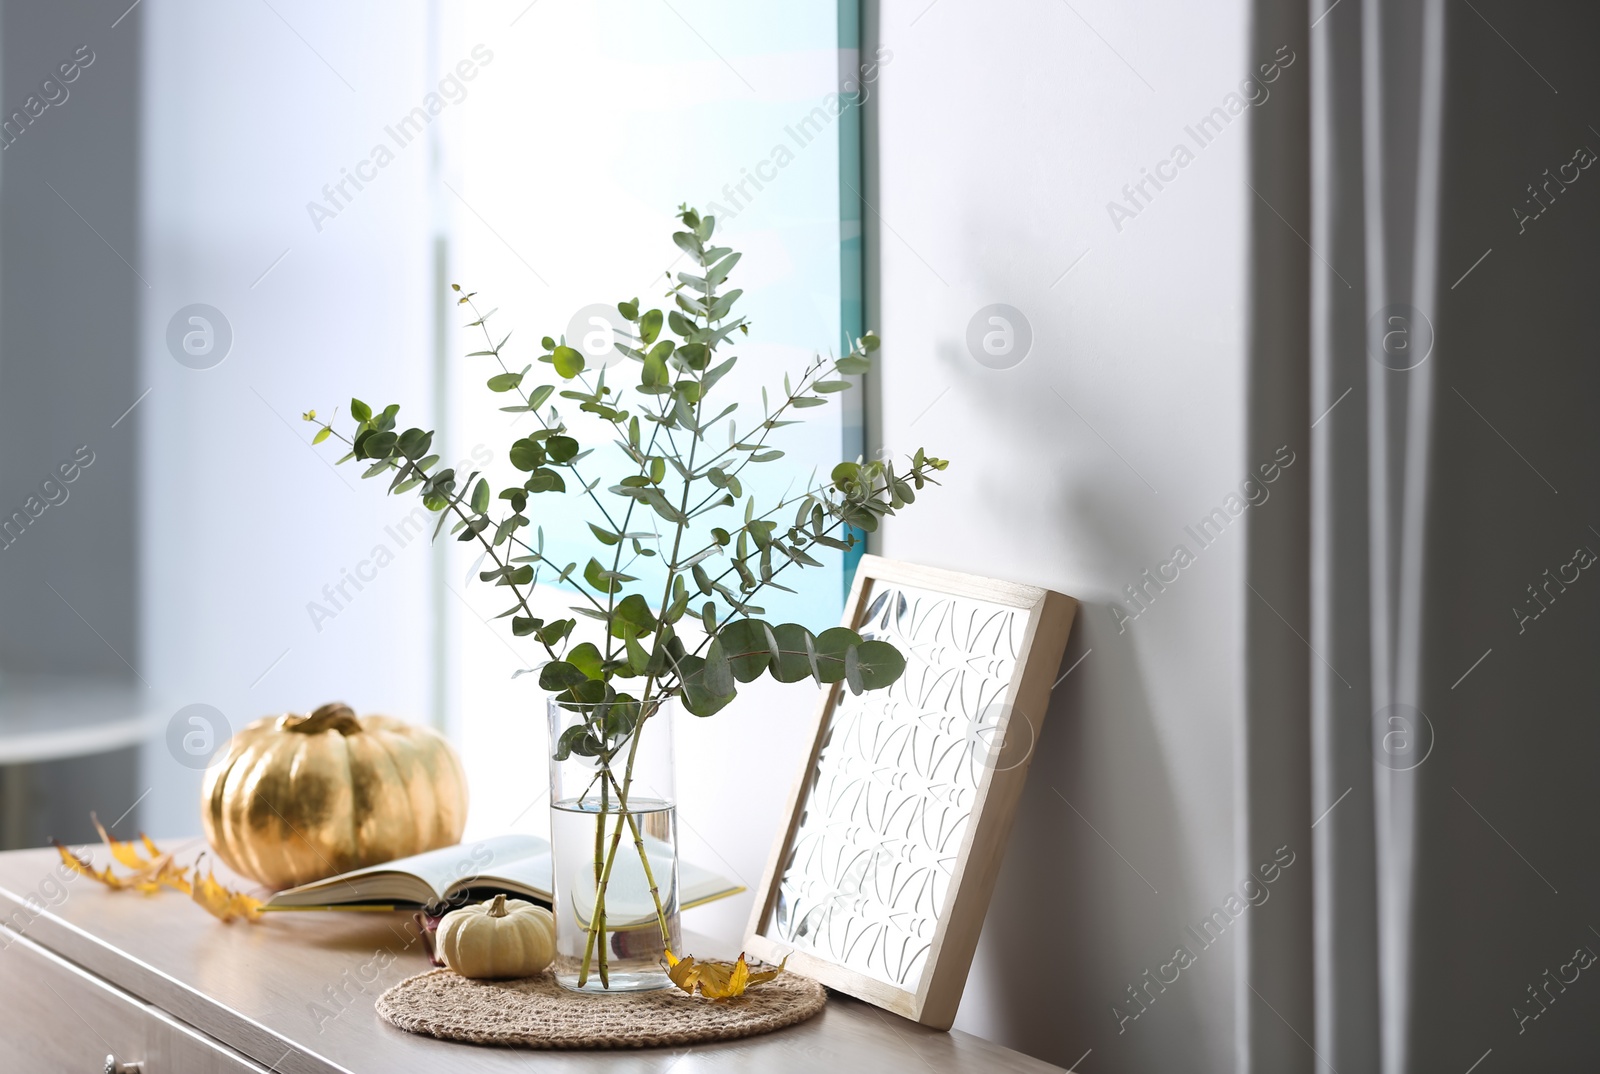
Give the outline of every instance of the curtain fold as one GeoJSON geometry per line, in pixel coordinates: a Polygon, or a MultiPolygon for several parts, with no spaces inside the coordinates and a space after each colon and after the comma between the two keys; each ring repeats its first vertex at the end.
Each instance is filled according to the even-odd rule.
{"type": "Polygon", "coordinates": [[[1315,955],[1318,1053],[1335,1069],[1403,1071],[1414,977],[1411,922],[1415,912],[1418,768],[1432,739],[1420,707],[1425,629],[1424,574],[1437,361],[1432,351],[1437,296],[1444,13],[1442,0],[1404,6],[1365,0],[1312,39],[1313,249],[1313,369],[1312,648],[1326,658],[1313,664],[1313,803],[1326,810],[1313,829],[1316,880],[1315,955]]]}
{"type": "Polygon", "coordinates": [[[1600,367],[1593,359],[1593,288],[1599,270],[1600,190],[1583,187],[1600,141],[1600,76],[1588,55],[1600,11],[1573,3],[1520,7],[1494,0],[1312,1],[1310,41],[1310,273],[1311,471],[1309,607],[1315,1067],[1342,1072],[1600,1070],[1600,981],[1583,993],[1581,965],[1600,960],[1599,860],[1592,852],[1600,695],[1600,591],[1582,590],[1586,562],[1600,561],[1600,449],[1592,413],[1600,395],[1600,367]]]}

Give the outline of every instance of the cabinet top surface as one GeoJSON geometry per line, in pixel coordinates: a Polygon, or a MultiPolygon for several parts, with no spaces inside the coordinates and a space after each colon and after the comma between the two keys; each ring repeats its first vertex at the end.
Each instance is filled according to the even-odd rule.
{"type": "MultiPolygon", "coordinates": [[[[64,881],[55,850],[0,852],[0,923],[243,1052],[278,1074],[429,1071],[433,1074],[524,1070],[710,1073],[725,1071],[806,1072],[826,1065],[868,1067],[878,1074],[995,1071],[1004,1074],[1042,1074],[1060,1069],[961,1032],[938,1033],[847,997],[832,993],[824,1013],[805,1023],[766,1036],[685,1048],[634,1051],[548,1052],[492,1048],[444,1042],[399,1031],[376,1016],[373,1003],[392,984],[431,967],[406,913],[273,913],[256,923],[221,924],[174,890],[148,897],[131,891],[111,892],[83,876],[64,881]]],[[[729,958],[726,945],[696,937],[698,953],[729,958]]],[[[0,973],[6,972],[6,953],[0,948],[0,973]]]]}

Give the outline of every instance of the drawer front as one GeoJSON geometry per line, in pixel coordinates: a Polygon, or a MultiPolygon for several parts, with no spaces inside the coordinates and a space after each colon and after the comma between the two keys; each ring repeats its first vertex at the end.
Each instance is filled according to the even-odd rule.
{"type": "Polygon", "coordinates": [[[123,1064],[140,1064],[141,1074],[264,1074],[263,1069],[223,1046],[5,928],[0,928],[0,1039],[6,1043],[7,1069],[54,1074],[98,1074],[106,1069],[108,1056],[123,1064]]]}
{"type": "Polygon", "coordinates": [[[8,929],[0,937],[0,944],[8,945],[0,953],[0,1034],[16,1061],[12,1069],[65,1074],[97,1074],[104,1069],[108,1053],[123,1061],[143,1059],[147,1014],[144,1006],[124,993],[56,958],[8,929]]]}
{"type": "Polygon", "coordinates": [[[142,1074],[268,1074],[264,1069],[221,1043],[157,1010],[149,1008],[151,1016],[146,1028],[146,1057],[142,1074]]]}

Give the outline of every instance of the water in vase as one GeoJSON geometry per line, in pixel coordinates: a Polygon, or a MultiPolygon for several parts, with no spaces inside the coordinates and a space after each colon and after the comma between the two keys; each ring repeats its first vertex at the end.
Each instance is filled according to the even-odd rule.
{"type": "Polygon", "coordinates": [[[614,798],[603,805],[597,796],[557,801],[551,811],[557,933],[556,977],[564,987],[597,992],[639,991],[673,987],[667,975],[658,903],[675,953],[682,953],[678,934],[676,828],[675,807],[659,800],[634,798],[627,814],[617,812],[614,798]],[[603,932],[590,933],[601,881],[605,882],[603,932]],[[614,858],[610,849],[620,833],[614,858]],[[609,874],[604,863],[612,858],[609,874]]]}

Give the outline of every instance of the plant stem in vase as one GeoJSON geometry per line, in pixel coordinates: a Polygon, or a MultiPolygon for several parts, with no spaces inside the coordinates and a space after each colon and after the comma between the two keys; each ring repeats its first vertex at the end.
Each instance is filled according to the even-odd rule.
{"type": "Polygon", "coordinates": [[[556,979],[565,987],[586,991],[629,991],[670,987],[663,967],[665,951],[681,948],[678,907],[676,815],[672,746],[673,702],[617,702],[586,706],[551,699],[549,713],[552,742],[567,742],[551,759],[552,839],[557,927],[556,979]]]}

